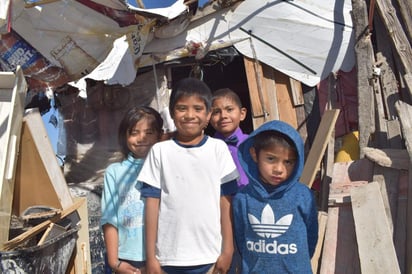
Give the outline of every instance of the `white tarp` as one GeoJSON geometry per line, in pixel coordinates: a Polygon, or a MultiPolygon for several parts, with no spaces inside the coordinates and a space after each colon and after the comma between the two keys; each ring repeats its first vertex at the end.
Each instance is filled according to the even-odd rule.
{"type": "Polygon", "coordinates": [[[107,55],[112,48],[114,40],[126,33],[129,29],[119,27],[117,23],[110,18],[87,7],[75,1],[68,0],[55,2],[26,9],[24,0],[14,0],[12,10],[13,17],[12,24],[12,28],[36,49],[47,59],[56,65],[64,68],[73,79],[77,79],[83,75],[91,72],[100,62],[104,61],[107,55]]]}
{"type": "MultiPolygon", "coordinates": [[[[257,0],[249,0],[241,1],[224,10],[216,9],[217,2],[212,1],[203,9],[197,11],[195,20],[189,21],[184,12],[185,5],[182,0],[178,0],[169,8],[145,10],[153,15],[158,12],[157,17],[172,16],[167,18],[168,23],[153,33],[149,33],[153,28],[155,22],[153,18],[146,18],[140,14],[134,17],[133,10],[139,10],[120,0],[72,0],[56,1],[26,9],[24,0],[14,0],[12,10],[12,28],[54,65],[65,69],[74,81],[86,75],[96,80],[104,80],[108,83],[129,84],[139,68],[170,60],[191,56],[201,59],[208,51],[233,45],[244,55],[254,58],[310,86],[316,85],[331,72],[341,69],[347,71],[355,65],[353,31],[350,13],[351,9],[351,1],[347,0],[338,1],[326,0],[321,2],[314,0],[277,1],[257,0]],[[126,26],[121,26],[111,17],[90,7],[90,3],[110,9],[126,26]],[[129,24],[129,18],[137,21],[129,24]]],[[[8,2],[3,0],[0,12],[8,2]]]]}
{"type": "Polygon", "coordinates": [[[275,1],[255,0],[247,0],[240,3],[236,8],[214,13],[192,23],[186,31],[175,37],[167,39],[153,39],[146,47],[140,65],[147,65],[151,62],[166,61],[190,55],[190,47],[194,42],[201,46],[195,54],[208,49],[214,49],[232,44],[243,54],[251,58],[256,58],[268,65],[309,86],[314,86],[327,76],[331,72],[339,70],[349,71],[355,65],[354,51],[353,30],[350,14],[351,4],[349,0],[343,1],[325,1],[319,2],[315,0],[275,1]]]}
{"type": "Polygon", "coordinates": [[[310,86],[314,86],[332,72],[339,70],[350,71],[355,63],[353,33],[351,17],[351,1],[346,0],[334,1],[301,0],[285,1],[252,0],[242,2],[234,11],[230,19],[229,28],[234,30],[231,34],[232,39],[242,37],[250,31],[251,39],[234,45],[243,54],[249,57],[256,58],[270,66],[310,86]]]}

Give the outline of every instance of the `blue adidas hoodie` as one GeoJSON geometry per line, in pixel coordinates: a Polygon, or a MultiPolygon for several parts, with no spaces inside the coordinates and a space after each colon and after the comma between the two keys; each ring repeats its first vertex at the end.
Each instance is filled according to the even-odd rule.
{"type": "Polygon", "coordinates": [[[304,147],[302,139],[297,131],[289,125],[281,121],[270,121],[261,126],[253,132],[249,136],[239,147],[238,154],[240,163],[249,179],[249,184],[239,191],[233,199],[234,233],[237,246],[242,257],[242,273],[251,274],[296,273],[300,274],[307,273],[312,273],[310,260],[314,252],[318,237],[318,230],[317,209],[314,197],[310,189],[298,181],[304,166],[304,147]],[[269,130],[278,131],[290,137],[297,149],[298,154],[294,170],[289,178],[278,186],[270,194],[261,183],[257,165],[250,155],[249,150],[253,143],[254,136],[263,131],[269,130]]]}

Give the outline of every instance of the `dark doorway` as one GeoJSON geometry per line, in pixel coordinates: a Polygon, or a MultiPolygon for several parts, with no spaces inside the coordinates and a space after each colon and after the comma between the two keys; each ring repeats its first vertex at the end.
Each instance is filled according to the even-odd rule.
{"type": "MultiPolygon", "coordinates": [[[[170,65],[171,69],[172,83],[175,83],[179,80],[186,77],[196,77],[203,80],[210,87],[212,91],[222,88],[230,88],[238,94],[242,102],[243,106],[247,108],[247,116],[240,126],[244,133],[250,133],[253,129],[253,125],[251,117],[251,109],[249,93],[243,58],[240,54],[234,54],[222,61],[221,59],[216,61],[217,58],[208,59],[206,55],[205,60],[195,62],[195,59],[189,59],[183,60],[178,64],[170,65]]],[[[210,126],[206,130],[207,135],[214,135],[214,129],[210,126]]]]}

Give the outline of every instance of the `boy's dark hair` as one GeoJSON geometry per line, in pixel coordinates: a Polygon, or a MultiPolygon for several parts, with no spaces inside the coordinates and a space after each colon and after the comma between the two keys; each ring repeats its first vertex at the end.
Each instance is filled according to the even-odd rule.
{"type": "Polygon", "coordinates": [[[240,98],[237,93],[236,93],[232,90],[229,88],[223,88],[214,91],[212,97],[212,102],[216,99],[218,98],[227,97],[234,101],[239,108],[241,108],[243,107],[240,98]]]}
{"type": "Polygon", "coordinates": [[[152,129],[159,135],[159,139],[162,133],[163,120],[158,111],[157,111],[151,107],[147,106],[139,106],[137,107],[133,107],[128,110],[124,115],[119,125],[118,132],[118,140],[120,147],[120,149],[124,157],[127,157],[129,150],[127,143],[126,136],[131,133],[136,123],[144,118],[148,119],[152,129]]]}
{"type": "Polygon", "coordinates": [[[278,145],[284,147],[293,151],[297,156],[297,151],[296,147],[294,143],[287,135],[283,134],[280,132],[272,130],[266,130],[268,131],[263,131],[254,136],[253,141],[253,147],[255,148],[256,154],[259,154],[260,150],[269,148],[269,147],[278,145]]]}
{"type": "Polygon", "coordinates": [[[200,80],[195,78],[185,78],[179,81],[178,81],[176,85],[172,90],[170,97],[169,104],[169,110],[172,117],[173,117],[173,113],[176,103],[181,97],[188,96],[196,96],[203,100],[206,106],[206,110],[209,112],[211,110],[211,106],[212,94],[210,89],[207,84],[200,80]]]}

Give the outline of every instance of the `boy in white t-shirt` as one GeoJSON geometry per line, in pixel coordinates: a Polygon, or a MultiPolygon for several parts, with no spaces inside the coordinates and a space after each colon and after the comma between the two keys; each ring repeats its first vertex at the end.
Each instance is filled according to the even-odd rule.
{"type": "Polygon", "coordinates": [[[238,173],[235,165],[227,146],[223,141],[205,135],[204,130],[207,126],[211,113],[211,92],[208,86],[200,80],[193,78],[185,78],[177,83],[171,94],[169,106],[171,116],[176,126],[176,132],[172,139],[155,144],[150,151],[143,167],[138,177],[138,181],[143,182],[142,194],[146,199],[145,225],[146,233],[146,264],[148,273],[160,273],[164,271],[169,274],[178,273],[190,274],[201,273],[227,273],[231,263],[233,251],[233,237],[231,213],[231,197],[236,192],[238,173]]]}

